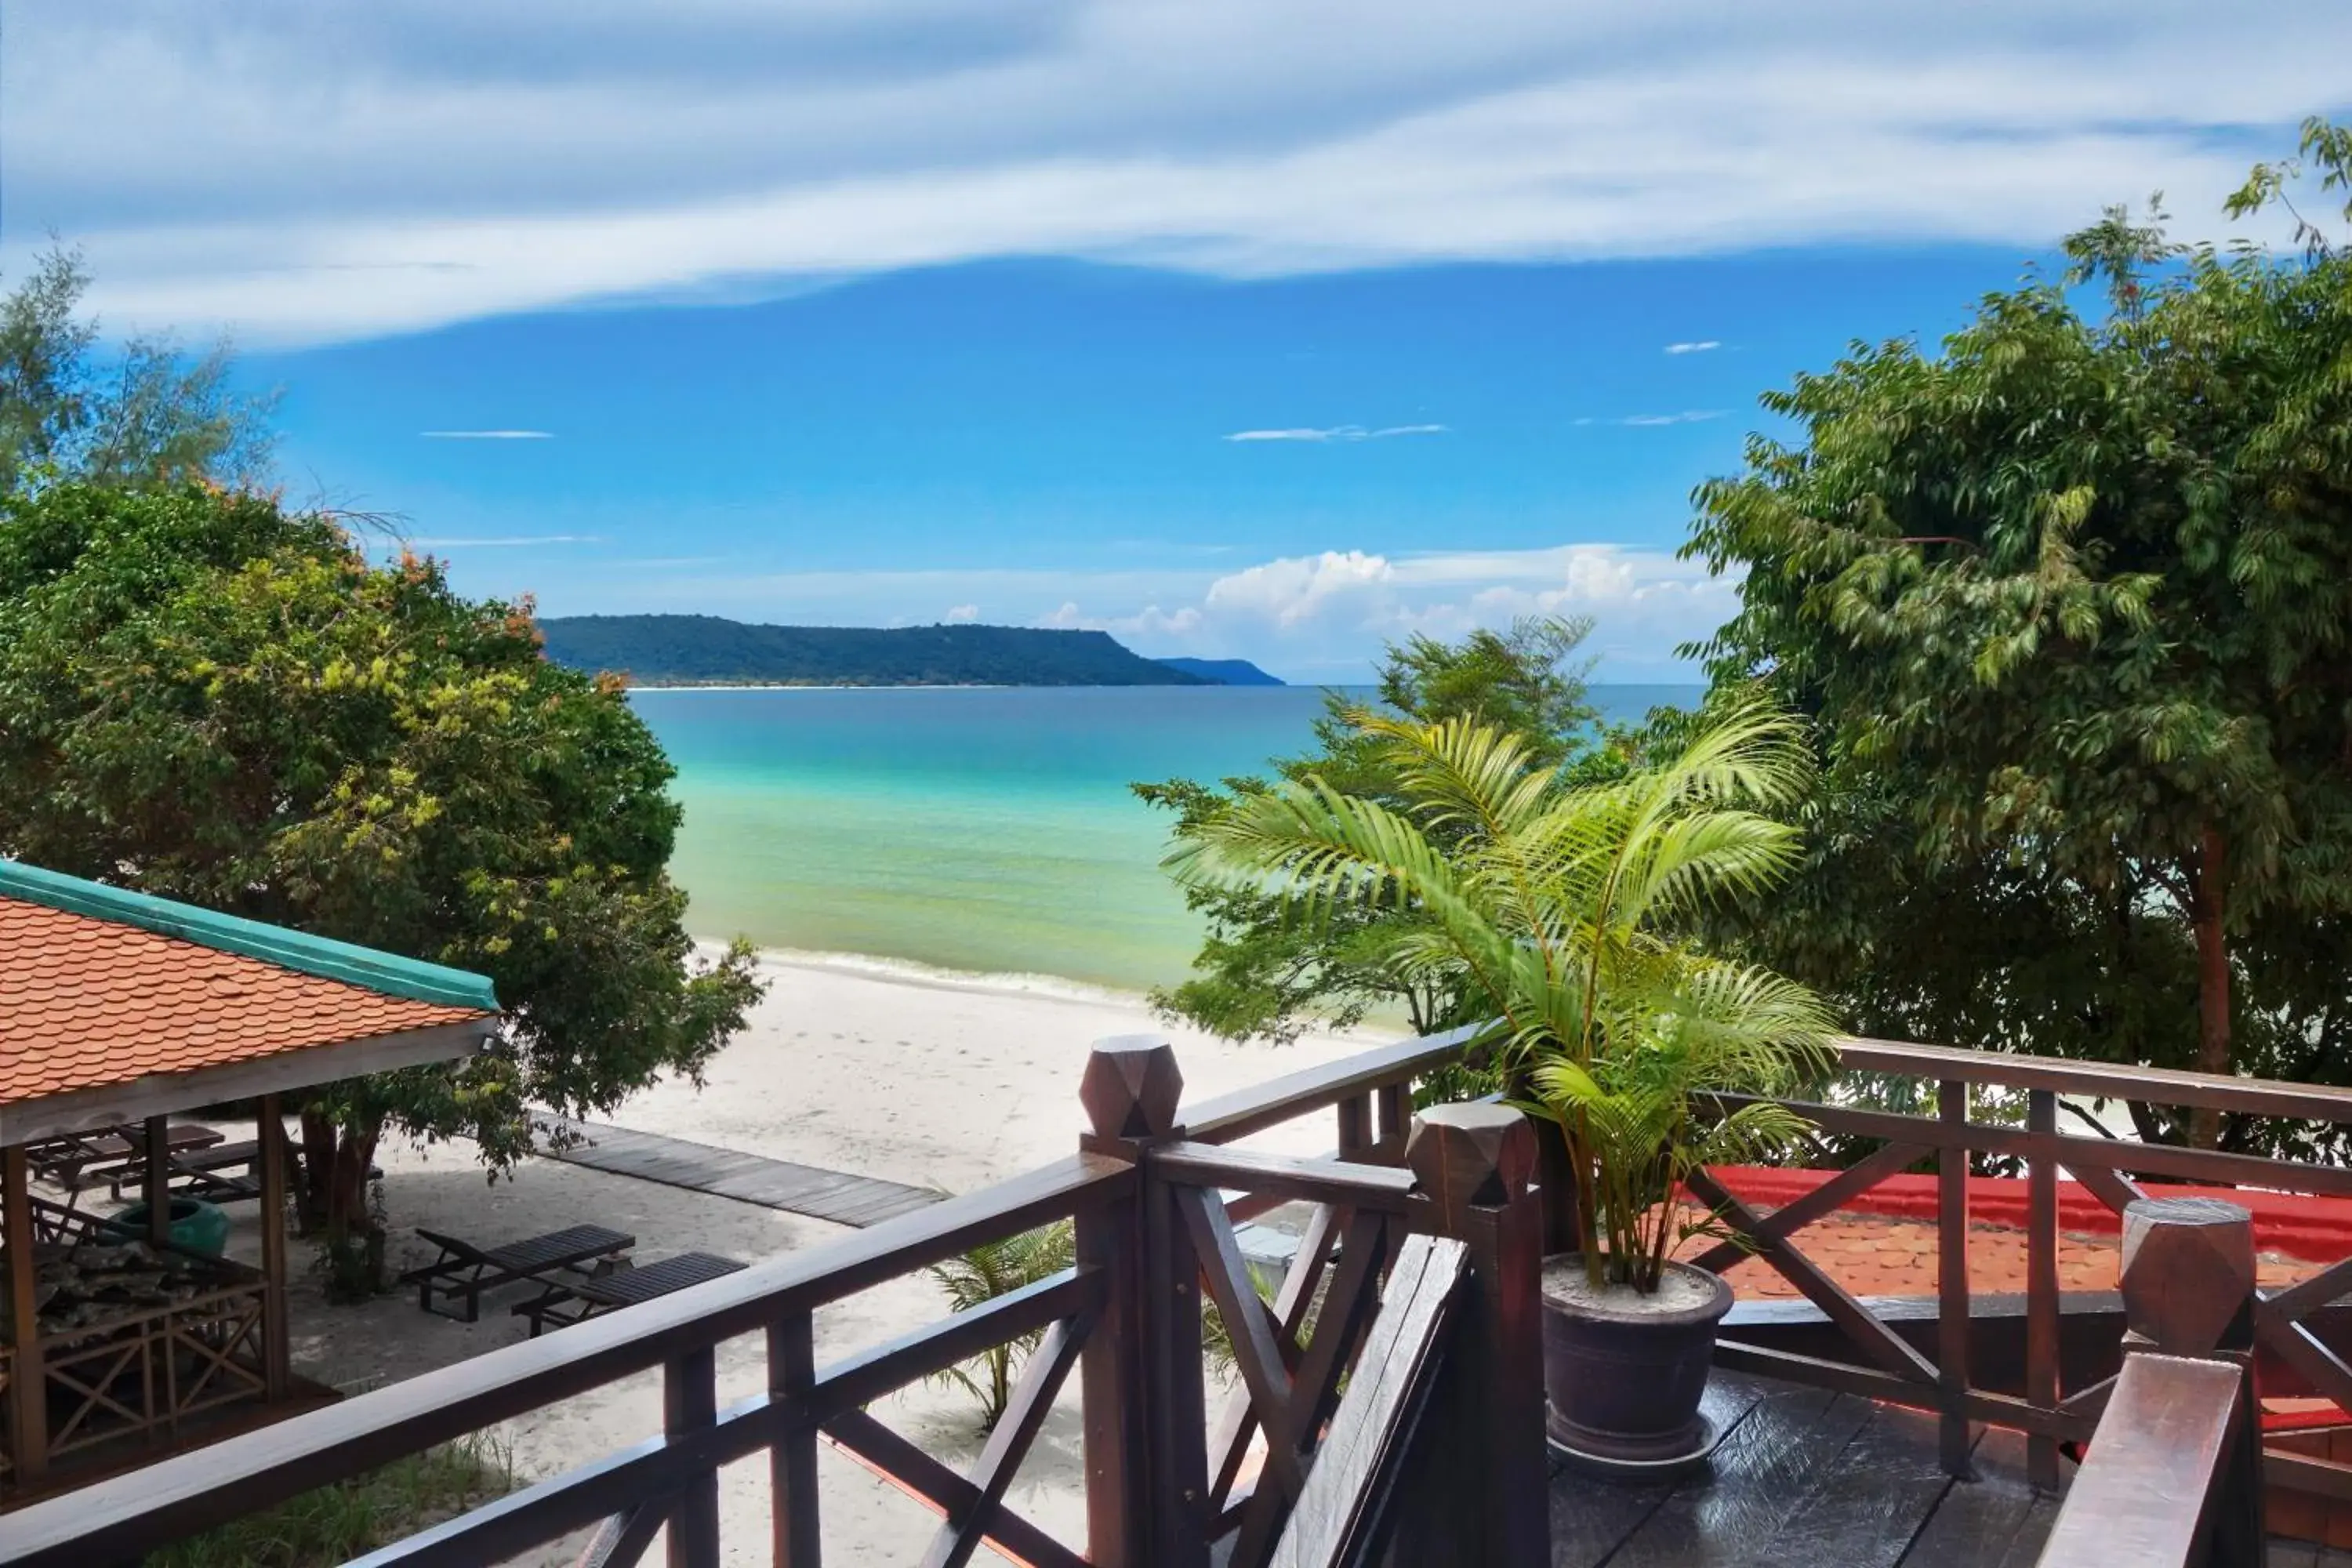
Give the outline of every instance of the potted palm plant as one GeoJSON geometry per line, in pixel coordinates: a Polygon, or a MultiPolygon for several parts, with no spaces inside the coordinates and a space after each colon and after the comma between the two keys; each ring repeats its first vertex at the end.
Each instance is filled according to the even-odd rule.
{"type": "Polygon", "coordinates": [[[1546,1375],[1550,1437],[1570,1455],[1607,1464],[1668,1467],[1705,1454],[1712,1440],[1699,1413],[1717,1325],[1732,1302],[1724,1281],[1674,1257],[1687,1241],[1729,1235],[1720,1217],[1683,1203],[1683,1179],[1698,1165],[1776,1159],[1801,1134],[1800,1119],[1769,1102],[1722,1107],[1716,1094],[1776,1095],[1828,1069],[1832,1022],[1810,991],[1770,972],[1704,953],[1684,935],[1709,908],[1765,894],[1790,868],[1800,849],[1796,830],[1769,814],[1798,799],[1810,783],[1810,758],[1792,720],[1750,707],[1708,721],[1680,755],[1604,783],[1574,786],[1510,734],[1460,719],[1431,727],[1364,712],[1354,722],[1385,742],[1402,809],[1329,789],[1316,778],[1277,785],[1188,829],[1165,864],[1186,885],[1276,895],[1311,921],[1351,903],[1410,907],[1384,956],[1409,979],[1448,978],[1487,1022],[1480,1039],[1525,1108],[1559,1126],[1574,1174],[1580,1251],[1548,1258],[1544,1277],[1546,1375]]]}

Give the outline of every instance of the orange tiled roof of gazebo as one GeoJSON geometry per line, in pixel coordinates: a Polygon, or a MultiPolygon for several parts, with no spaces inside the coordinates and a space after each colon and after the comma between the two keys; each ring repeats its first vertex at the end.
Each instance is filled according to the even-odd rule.
{"type": "Polygon", "coordinates": [[[255,1059],[318,1045],[360,1039],[483,1017],[482,1009],[406,998],[123,924],[0,894],[0,1102],[20,1102],[73,1090],[255,1059]]]}
{"type": "MultiPolygon", "coordinates": [[[[1801,1228],[1790,1241],[1809,1259],[1855,1296],[1930,1296],[1939,1288],[1938,1228],[1935,1222],[1841,1211],[1801,1228]]],[[[2022,1293],[2026,1289],[2026,1233],[2016,1226],[1980,1223],[1970,1226],[1969,1269],[1972,1294],[2022,1293]]],[[[2116,1288],[2119,1264],[2119,1235],[2064,1231],[2058,1241],[2059,1287],[2064,1290],[2112,1290],[2116,1288]]],[[[1741,1300],[1794,1299],[1801,1294],[1761,1259],[1750,1257],[1724,1270],[1724,1277],[1741,1300]]],[[[2290,1284],[2320,1273],[2327,1265],[2266,1252],[2257,1256],[2259,1283],[2266,1287],[2290,1284]]]]}

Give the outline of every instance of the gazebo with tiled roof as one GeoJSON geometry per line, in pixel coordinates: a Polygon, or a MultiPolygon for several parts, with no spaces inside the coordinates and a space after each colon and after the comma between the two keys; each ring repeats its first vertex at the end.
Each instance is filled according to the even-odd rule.
{"type": "Polygon", "coordinates": [[[0,1385],[7,1408],[0,1479],[11,1501],[69,1482],[70,1469],[100,1469],[226,1430],[300,1396],[287,1360],[284,1093],[352,1077],[463,1058],[480,1049],[498,1026],[497,1000],[487,978],[0,859],[0,1226],[6,1268],[0,1385]],[[261,1269],[195,1256],[170,1243],[171,1112],[247,1100],[258,1103],[255,1166],[261,1208],[261,1269]],[[32,1192],[35,1152],[116,1128],[138,1129],[150,1226],[142,1238],[32,1192]],[[124,1280],[79,1299],[70,1317],[43,1310],[94,1279],[124,1280]],[[75,1261],[100,1258],[121,1273],[99,1274],[75,1261]]]}

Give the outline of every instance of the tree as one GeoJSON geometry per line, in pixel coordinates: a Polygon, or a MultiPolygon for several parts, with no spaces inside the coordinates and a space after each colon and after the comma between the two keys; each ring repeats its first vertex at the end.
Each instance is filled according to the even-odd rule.
{"type": "Polygon", "coordinates": [[[1675,1199],[1697,1167],[1772,1157],[1801,1137],[1804,1123],[1783,1106],[1756,1102],[1717,1116],[1703,1099],[1710,1090],[1771,1095],[1823,1075],[1833,1061],[1831,1016],[1806,988],[1758,967],[1709,956],[1673,934],[1694,916],[1731,903],[1751,903],[1797,860],[1797,831],[1767,813],[1800,799],[1812,771],[1798,725],[1759,710],[1715,720],[1678,755],[1602,784],[1575,784],[1512,734],[1460,717],[1434,724],[1363,715],[1360,732],[1384,752],[1401,805],[1346,794],[1317,776],[1252,795],[1178,846],[1166,864],[1181,883],[1278,899],[1311,925],[1363,906],[1411,910],[1415,919],[1378,927],[1381,962],[1404,980],[1456,988],[1485,1026],[1471,1044],[1492,1050],[1506,1079],[1533,1084],[1539,1110],[1560,1125],[1570,1157],[1588,1278],[1654,1292],[1675,1247],[1696,1234],[1727,1235],[1713,1216],[1682,1217],[1675,1199]]]}
{"type": "MultiPolygon", "coordinates": [[[[1934,354],[1906,342],[1857,346],[1831,370],[1762,400],[1800,427],[1798,442],[1752,438],[1745,474],[1703,484],[1691,552],[1745,574],[1740,614],[1701,649],[1721,692],[1761,687],[1815,720],[1824,771],[1809,863],[1783,906],[1747,925],[1750,952],[1827,989],[1860,1026],[2042,1053],[2343,1081],[2352,1070],[2352,260],[2306,225],[2301,258],[2169,243],[2158,208],[2144,223],[2117,209],[2067,242],[2068,276],[1994,295],[1934,354]],[[2105,313],[2078,310],[2070,285],[2105,283],[2105,313]]],[[[2185,1120],[2141,1109],[2143,1136],[2239,1144],[2255,1132],[2205,1112],[2185,1120]]],[[[2327,190],[2352,177],[2352,136],[2314,121],[2304,141],[2327,190]]],[[[2258,169],[2234,212],[2285,198],[2297,169],[2258,169]]]]}
{"type": "Polygon", "coordinates": [[[463,599],[429,559],[375,567],[331,519],[287,512],[269,499],[192,486],[137,492],[63,482],[13,497],[0,514],[0,854],[490,975],[507,1015],[495,1047],[457,1068],[424,1068],[344,1083],[310,1099],[303,1116],[310,1200],[332,1226],[367,1229],[364,1177],[383,1130],[476,1137],[494,1171],[529,1150],[528,1106],[593,1114],[667,1071],[693,1074],[736,1029],[761,991],[744,945],[698,963],[681,923],[685,897],[665,872],[681,813],[664,792],[672,769],[619,689],[542,659],[528,606],[463,599]]]}
{"type": "Polygon", "coordinates": [[[77,479],[122,487],[171,486],[199,479],[231,484],[251,483],[265,470],[273,441],[266,422],[272,398],[240,395],[231,386],[231,358],[226,342],[192,359],[165,338],[137,336],[110,353],[101,352],[99,323],[76,313],[90,279],[77,252],[54,247],[37,260],[31,274],[0,302],[0,485],[14,487],[30,477],[77,479]]]}
{"type": "MultiPolygon", "coordinates": [[[[1311,1024],[1348,1028],[1376,1008],[1399,1007],[1417,1033],[1435,1032],[1463,1020],[1460,990],[1448,977],[1403,982],[1383,961],[1390,928],[1418,919],[1412,910],[1360,908],[1309,928],[1280,901],[1244,889],[1189,888],[1188,907],[1207,916],[1208,931],[1192,978],[1151,995],[1162,1014],[1232,1039],[1260,1038],[1286,1044],[1311,1024]]],[[[1596,714],[1586,700],[1585,669],[1574,658],[1591,624],[1582,619],[1529,618],[1503,632],[1479,629],[1454,645],[1419,635],[1389,649],[1378,674],[1378,703],[1389,713],[1431,723],[1459,718],[1481,721],[1517,737],[1541,765],[1555,765],[1585,752],[1596,714]]],[[[1334,690],[1315,727],[1317,752],[1272,763],[1276,780],[1298,783],[1315,776],[1347,793],[1396,802],[1390,749],[1360,722],[1370,709],[1334,690]]],[[[1176,840],[1190,843],[1233,810],[1272,787],[1265,778],[1241,776],[1213,785],[1183,779],[1134,786],[1141,799],[1177,813],[1176,840]]]]}

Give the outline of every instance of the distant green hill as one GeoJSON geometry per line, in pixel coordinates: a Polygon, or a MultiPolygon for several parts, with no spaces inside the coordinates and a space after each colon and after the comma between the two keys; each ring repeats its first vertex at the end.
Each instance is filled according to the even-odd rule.
{"type": "Polygon", "coordinates": [[[1155,661],[1171,668],[1219,685],[1258,687],[1280,687],[1287,684],[1244,659],[1209,659],[1178,657],[1162,658],[1155,661]]]}
{"type": "Polygon", "coordinates": [[[1104,633],[963,625],[891,628],[797,626],[748,624],[706,615],[554,616],[539,621],[550,659],[579,668],[619,672],[639,685],[751,684],[856,685],[1178,686],[1213,684],[1202,677],[1136,655],[1104,633]]]}

